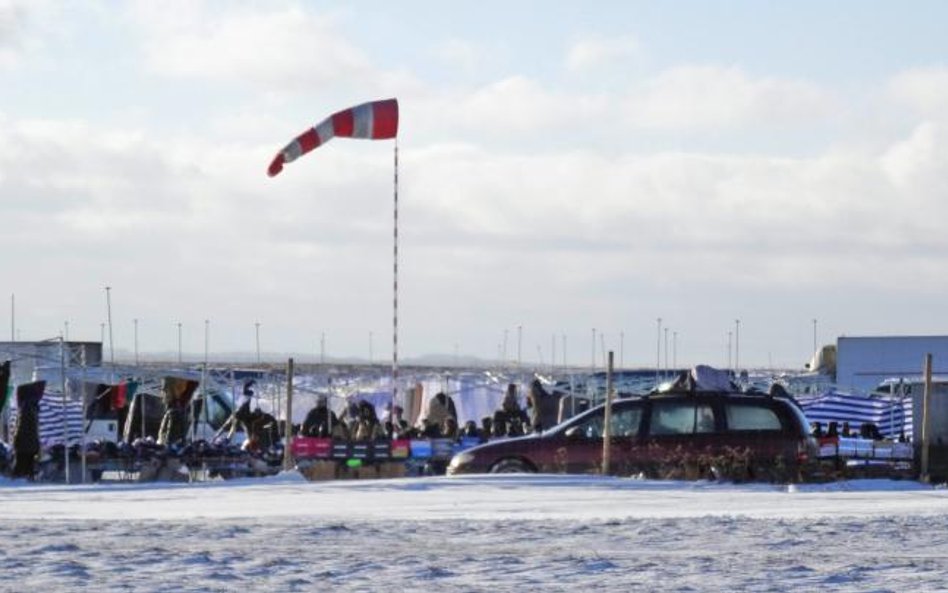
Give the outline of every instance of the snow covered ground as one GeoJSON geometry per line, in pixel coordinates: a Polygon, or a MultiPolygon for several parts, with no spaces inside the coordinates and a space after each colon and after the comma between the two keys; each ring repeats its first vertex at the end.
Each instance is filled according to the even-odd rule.
{"type": "Polygon", "coordinates": [[[908,482],[858,481],[800,487],[647,481],[579,476],[488,476],[310,483],[291,472],[274,478],[189,484],[58,486],[0,482],[0,591],[439,591],[647,591],[948,591],[948,490],[908,482]]]}

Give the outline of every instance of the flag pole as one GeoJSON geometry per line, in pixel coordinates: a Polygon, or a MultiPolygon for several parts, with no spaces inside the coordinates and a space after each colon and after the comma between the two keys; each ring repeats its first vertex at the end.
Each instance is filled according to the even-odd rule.
{"type": "Polygon", "coordinates": [[[393,347],[392,370],[392,398],[389,413],[389,421],[392,426],[392,438],[395,439],[395,414],[394,410],[398,389],[398,258],[398,147],[396,138],[394,144],[394,167],[393,190],[394,205],[393,216],[393,347]]]}

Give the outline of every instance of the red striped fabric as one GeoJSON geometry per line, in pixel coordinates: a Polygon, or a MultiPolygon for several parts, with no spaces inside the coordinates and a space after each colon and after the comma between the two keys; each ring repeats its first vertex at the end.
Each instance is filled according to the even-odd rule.
{"type": "Polygon", "coordinates": [[[284,164],[291,162],[330,140],[333,136],[368,139],[387,139],[397,137],[399,115],[397,99],[391,99],[366,103],[337,112],[301,134],[292,141],[275,156],[268,167],[268,175],[272,177],[281,172],[284,164]]]}

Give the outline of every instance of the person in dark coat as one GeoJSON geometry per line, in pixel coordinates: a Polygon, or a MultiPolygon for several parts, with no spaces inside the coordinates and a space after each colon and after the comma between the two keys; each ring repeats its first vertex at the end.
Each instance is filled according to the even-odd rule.
{"type": "Polygon", "coordinates": [[[34,479],[36,470],[36,461],[41,449],[39,437],[39,403],[44,394],[45,386],[45,381],[39,381],[31,383],[19,385],[16,392],[18,412],[13,442],[14,448],[14,465],[12,473],[13,478],[23,477],[30,480],[34,479]]]}
{"type": "Polygon", "coordinates": [[[494,436],[516,436],[523,435],[529,425],[529,418],[526,413],[519,405],[517,395],[517,389],[515,384],[509,384],[505,396],[499,409],[495,411],[492,421],[494,436]]]}
{"type": "Polygon", "coordinates": [[[303,423],[301,430],[301,435],[309,437],[331,438],[339,438],[344,439],[348,438],[348,433],[345,426],[328,406],[328,398],[324,395],[318,395],[316,402],[316,406],[309,411],[303,423]]]}
{"type": "Polygon", "coordinates": [[[385,437],[383,428],[379,422],[374,406],[369,402],[365,400],[361,400],[358,404],[358,420],[355,431],[351,435],[354,441],[373,441],[385,437]]]}

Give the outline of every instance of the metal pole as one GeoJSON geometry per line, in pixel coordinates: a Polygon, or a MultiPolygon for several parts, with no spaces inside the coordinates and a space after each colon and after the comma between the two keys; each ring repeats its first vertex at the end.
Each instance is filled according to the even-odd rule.
{"type": "Polygon", "coordinates": [[[133,319],[134,327],[134,350],[135,362],[136,368],[140,363],[139,359],[138,336],[138,318],[133,319]]]}
{"type": "Polygon", "coordinates": [[[668,353],[668,334],[669,328],[665,326],[664,331],[664,376],[667,377],[669,368],[668,353]]]}
{"type": "MultiPolygon", "coordinates": [[[[68,416],[67,412],[68,408],[67,392],[66,369],[65,342],[61,334],[60,339],[61,385],[62,395],[62,412],[63,434],[64,456],[65,483],[70,483],[69,443],[68,416]]],[[[85,422],[83,422],[83,431],[85,428],[85,422]]]]}
{"type": "Polygon", "coordinates": [[[739,341],[740,319],[736,319],[735,322],[734,363],[735,374],[736,376],[740,373],[739,356],[739,341]]]}
{"type": "Polygon", "coordinates": [[[728,331],[727,336],[728,334],[727,347],[727,367],[729,371],[732,369],[732,338],[733,332],[728,331]]]}
{"type": "Polygon", "coordinates": [[[82,409],[83,428],[80,435],[81,450],[80,448],[81,470],[83,484],[85,481],[86,472],[87,466],[86,435],[85,428],[87,425],[87,408],[85,398],[85,391],[82,386],[85,384],[86,368],[86,351],[85,347],[80,347],[80,379],[79,383],[80,387],[80,398],[82,409]]]}
{"type": "Polygon", "coordinates": [[[556,359],[556,335],[552,333],[551,338],[551,363],[550,370],[551,376],[555,373],[556,359]]]}
{"type": "MultiPolygon", "coordinates": [[[[590,372],[595,374],[596,363],[595,365],[596,347],[596,329],[592,327],[591,334],[591,363],[590,372]]],[[[589,378],[592,379],[592,377],[589,378]]]]}
{"type": "Polygon", "coordinates": [[[293,383],[294,373],[294,362],[293,358],[289,358],[287,366],[287,388],[286,411],[286,416],[284,434],[284,469],[289,471],[292,467],[291,447],[293,430],[292,415],[293,383]]]}
{"type": "Polygon", "coordinates": [[[260,342],[260,323],[255,321],[255,327],[256,349],[256,363],[258,367],[261,365],[260,342]]]}
{"type": "Polygon", "coordinates": [[[604,476],[610,474],[611,450],[611,429],[612,407],[613,377],[613,351],[608,351],[606,393],[604,418],[603,435],[603,455],[602,472],[604,476]]]}
{"type": "MultiPolygon", "coordinates": [[[[817,347],[818,342],[817,337],[817,320],[815,317],[812,321],[813,327],[813,350],[814,356],[816,356],[818,345],[817,347]]],[[[811,371],[815,371],[815,369],[810,369],[811,371]]]]}
{"type": "Polygon", "coordinates": [[[111,287],[107,286],[105,287],[107,299],[107,317],[109,336],[110,366],[111,366],[110,377],[111,382],[114,383],[115,377],[115,369],[114,348],[113,331],[110,294],[111,287]]]}
{"type": "MultiPolygon", "coordinates": [[[[393,162],[393,332],[392,337],[393,341],[392,356],[392,396],[390,404],[390,418],[394,428],[394,410],[398,389],[398,259],[398,147],[396,138],[394,143],[393,162]]],[[[392,429],[392,437],[394,438],[396,430],[392,429]]]]}
{"type": "Polygon", "coordinates": [[[599,336],[600,338],[600,351],[604,359],[603,362],[604,367],[607,365],[606,356],[605,335],[604,332],[600,332],[599,336]]]}
{"type": "Polygon", "coordinates": [[[563,366],[564,372],[568,368],[567,353],[567,337],[565,333],[562,336],[562,346],[563,350],[562,354],[563,360],[563,366]]]}
{"type": "Polygon", "coordinates": [[[932,354],[928,353],[925,357],[924,362],[924,387],[923,404],[921,466],[920,479],[925,482],[930,481],[929,469],[930,453],[929,449],[930,445],[930,415],[932,388],[932,354]]]}
{"type": "Polygon", "coordinates": [[[656,384],[660,382],[661,353],[661,328],[662,320],[660,316],[657,320],[657,339],[656,362],[656,384]]]}
{"type": "Polygon", "coordinates": [[[508,331],[505,327],[504,332],[502,352],[502,367],[506,370],[507,362],[507,349],[508,335],[508,331]]]}
{"type": "MultiPolygon", "coordinates": [[[[202,409],[206,411],[208,398],[207,393],[208,370],[209,348],[209,320],[205,320],[204,358],[202,372],[201,385],[202,395],[204,402],[202,409]]],[[[192,441],[197,439],[197,418],[194,417],[194,398],[192,397],[190,402],[191,406],[190,416],[192,424],[192,441]]]]}

